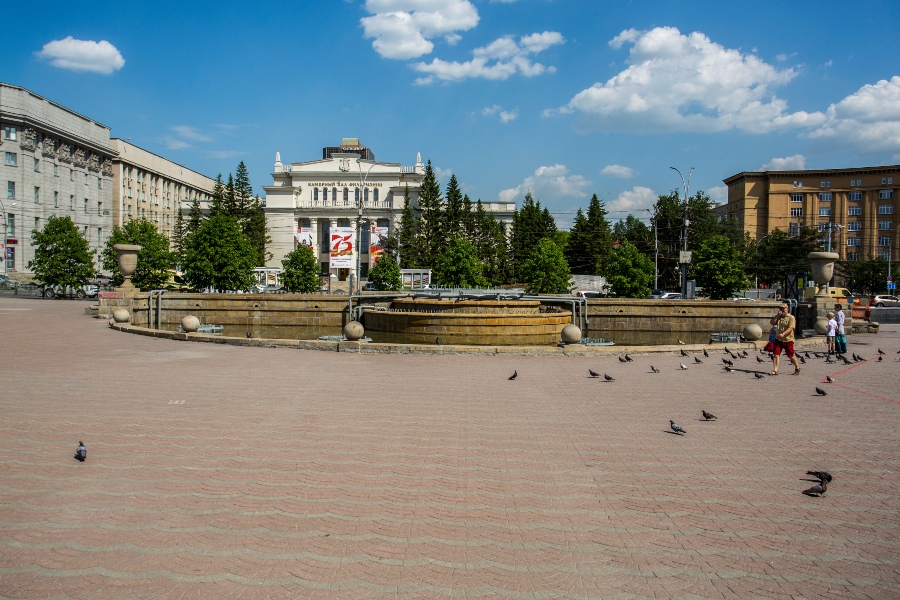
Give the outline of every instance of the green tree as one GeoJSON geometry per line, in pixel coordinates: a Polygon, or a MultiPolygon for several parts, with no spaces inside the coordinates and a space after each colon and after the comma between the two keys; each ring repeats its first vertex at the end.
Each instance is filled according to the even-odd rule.
{"type": "Polygon", "coordinates": [[[735,247],[725,235],[718,235],[707,238],[693,254],[694,271],[698,286],[702,287],[705,295],[714,300],[720,300],[732,297],[735,292],[746,286],[747,280],[743,268],[743,263],[740,249],[735,247]]]}
{"type": "Polygon", "coordinates": [[[199,227],[203,220],[202,210],[199,199],[196,195],[191,203],[183,235],[183,241],[190,237],[199,227]]]}
{"type": "Polygon", "coordinates": [[[187,229],[187,225],[179,202],[179,205],[175,217],[175,221],[173,229],[172,245],[173,251],[173,261],[176,265],[180,264],[183,256],[184,244],[184,240],[187,229]]]}
{"type": "Polygon", "coordinates": [[[256,266],[265,266],[266,262],[272,257],[272,253],[267,251],[267,245],[272,242],[267,225],[267,219],[260,200],[257,196],[250,203],[244,218],[241,224],[243,232],[254,249],[256,256],[256,266]]]}
{"type": "Polygon", "coordinates": [[[413,204],[410,197],[408,184],[404,192],[404,202],[400,220],[398,237],[399,253],[399,263],[402,268],[418,268],[421,264],[421,257],[418,243],[419,211],[413,204]]]}
{"type": "Polygon", "coordinates": [[[37,279],[47,285],[62,286],[66,289],[72,289],[83,285],[94,276],[95,270],[92,252],[82,232],[68,216],[62,217],[50,216],[42,230],[32,230],[32,244],[34,248],[34,259],[27,264],[37,279]]]}
{"type": "Polygon", "coordinates": [[[595,193],[591,199],[588,210],[586,215],[579,209],[570,232],[568,245],[566,249],[566,257],[573,272],[578,274],[593,275],[602,274],[605,270],[612,247],[611,231],[609,222],[606,217],[607,212],[602,202],[595,193]]]}
{"type": "Polygon", "coordinates": [[[612,233],[612,238],[621,242],[627,241],[633,245],[643,254],[653,259],[654,255],[654,234],[652,228],[652,224],[649,226],[630,213],[625,219],[619,221],[613,226],[612,233]]]}
{"type": "Polygon", "coordinates": [[[197,289],[212,288],[219,291],[248,289],[253,283],[252,271],[256,264],[256,252],[243,234],[237,221],[232,217],[222,214],[215,214],[205,220],[186,242],[183,270],[185,280],[197,289]]]}
{"type": "Polygon", "coordinates": [[[443,230],[449,235],[466,235],[466,224],[465,205],[462,194],[459,188],[457,179],[455,174],[451,174],[451,176],[446,187],[445,199],[444,220],[443,230]]]}
{"type": "MultiPolygon", "coordinates": [[[[221,173],[220,172],[217,176],[209,203],[209,212],[210,216],[220,213],[227,213],[226,202],[226,192],[221,173]]],[[[199,225],[199,217],[194,229],[195,230],[199,225]]],[[[197,203],[199,209],[199,200],[197,203]]],[[[193,221],[193,215],[191,221],[193,221]]]]}
{"type": "Polygon", "coordinates": [[[375,266],[370,269],[368,275],[368,281],[372,283],[377,290],[396,291],[402,289],[402,282],[399,266],[390,253],[385,252],[379,258],[375,266]]]}
{"type": "Polygon", "coordinates": [[[749,274],[758,278],[759,282],[769,285],[778,285],[783,283],[789,275],[809,272],[811,267],[807,257],[810,252],[821,251],[821,243],[820,234],[814,227],[803,227],[793,236],[780,229],[776,229],[758,241],[752,254],[753,258],[748,270],[749,274]]]}
{"type": "Polygon", "coordinates": [[[479,198],[472,215],[473,229],[472,237],[477,256],[484,266],[484,273],[489,285],[497,286],[510,281],[508,240],[504,224],[499,221],[491,214],[484,210],[484,206],[479,198]]]}
{"type": "Polygon", "coordinates": [[[419,215],[416,244],[418,245],[420,254],[418,268],[433,268],[443,251],[446,241],[445,218],[443,214],[443,206],[440,188],[429,159],[426,167],[419,198],[420,215],[419,215]]]}
{"type": "MultiPolygon", "coordinates": [[[[886,291],[886,287],[889,263],[886,259],[878,257],[863,261],[841,262],[836,265],[838,272],[845,277],[848,287],[855,292],[871,295],[879,294],[886,291]]],[[[890,273],[897,274],[897,263],[892,263],[890,273]]]]}
{"type": "Polygon", "coordinates": [[[302,245],[289,252],[282,260],[283,273],[281,279],[283,287],[292,292],[310,293],[320,291],[322,285],[319,275],[319,265],[312,249],[302,245]]]}
{"type": "Polygon", "coordinates": [[[123,226],[115,226],[102,252],[103,269],[112,272],[115,285],[121,285],[124,280],[118,266],[117,254],[112,246],[119,244],[136,244],[142,247],[138,254],[136,270],[131,280],[135,287],[147,290],[158,288],[169,279],[169,269],[174,265],[175,255],[169,249],[169,240],[165,235],[159,232],[156,225],[148,220],[141,218],[125,222],[123,226]]]}
{"type": "Polygon", "coordinates": [[[654,272],[654,265],[652,261],[638,250],[633,244],[627,241],[620,241],[620,247],[611,253],[606,275],[607,281],[610,286],[610,293],[616,297],[639,298],[648,298],[651,294],[654,272]]]}
{"type": "Polygon", "coordinates": [[[533,294],[565,294],[569,292],[571,275],[569,268],[562,251],[556,243],[548,236],[539,240],[531,255],[523,264],[521,270],[522,279],[526,284],[526,292],[533,294]]]}
{"type": "Polygon", "coordinates": [[[555,221],[547,209],[541,207],[540,202],[534,200],[529,191],[525,196],[521,209],[514,211],[509,241],[513,277],[525,281],[523,271],[525,262],[529,260],[539,241],[545,238],[552,238],[557,230],[555,221]]]}
{"type": "Polygon", "coordinates": [[[489,284],[484,276],[484,264],[478,259],[474,245],[462,236],[452,236],[448,242],[444,251],[439,257],[433,273],[434,280],[442,287],[459,287],[466,288],[485,287],[489,284]]]}

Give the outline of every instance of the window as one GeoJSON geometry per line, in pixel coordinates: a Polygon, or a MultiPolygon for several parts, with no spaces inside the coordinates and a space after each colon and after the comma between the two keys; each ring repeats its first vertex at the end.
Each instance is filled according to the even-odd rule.
{"type": "Polygon", "coordinates": [[[88,232],[88,226],[84,226],[83,229],[83,235],[86,240],[89,241],[88,232]]]}
{"type": "Polygon", "coordinates": [[[33,168],[34,172],[40,172],[40,161],[38,158],[34,158],[33,161],[33,168]]]}
{"type": "Polygon", "coordinates": [[[881,230],[891,230],[892,228],[892,221],[878,221],[878,229],[881,230]]]}
{"type": "Polygon", "coordinates": [[[40,217],[34,217],[34,229],[39,230],[40,228],[40,217]]]}
{"type": "Polygon", "coordinates": [[[84,214],[87,214],[88,210],[88,199],[86,198],[84,198],[84,214]]]}
{"type": "Polygon", "coordinates": [[[127,214],[130,218],[131,217],[132,211],[132,207],[129,203],[126,208],[127,214]]]}
{"type": "Polygon", "coordinates": [[[831,207],[822,207],[824,208],[819,208],[819,213],[818,213],[820,217],[826,217],[831,216],[831,207]]]}
{"type": "Polygon", "coordinates": [[[892,199],[893,197],[893,190],[888,189],[890,190],[880,190],[879,193],[879,199],[892,199]]]}
{"type": "Polygon", "coordinates": [[[364,190],[364,202],[367,206],[368,205],[369,199],[369,190],[370,189],[366,188],[364,190]]]}
{"type": "Polygon", "coordinates": [[[54,191],[53,193],[54,201],[54,208],[58,208],[59,206],[59,198],[58,191],[54,191]]]}
{"type": "Polygon", "coordinates": [[[10,199],[14,199],[15,197],[15,182],[13,181],[8,181],[7,190],[7,198],[10,199]]]}
{"type": "Polygon", "coordinates": [[[354,200],[356,205],[359,206],[360,198],[360,190],[357,186],[357,188],[355,188],[355,196],[354,200]]]}
{"type": "Polygon", "coordinates": [[[373,191],[373,197],[374,205],[377,206],[379,199],[379,190],[380,189],[376,188],[373,191]]]}
{"type": "Polygon", "coordinates": [[[349,188],[345,187],[343,189],[343,198],[344,204],[346,207],[349,203],[349,200],[348,189],[349,188]]]}
{"type": "Polygon", "coordinates": [[[102,201],[98,201],[98,216],[103,216],[102,201]]]}
{"type": "Polygon", "coordinates": [[[878,210],[878,214],[881,215],[889,215],[893,213],[893,205],[879,205],[878,210]]]}
{"type": "Polygon", "coordinates": [[[803,200],[803,194],[795,193],[797,194],[791,194],[790,196],[791,202],[802,202],[803,200]]]}
{"type": "Polygon", "coordinates": [[[5,152],[5,165],[14,167],[17,166],[17,154],[13,152],[5,152]]]}
{"type": "MultiPolygon", "coordinates": [[[[319,219],[320,228],[321,236],[321,246],[322,250],[331,248],[330,241],[330,221],[322,219],[319,219]]],[[[322,271],[327,272],[327,268],[322,271]]]]}
{"type": "Polygon", "coordinates": [[[322,195],[323,205],[327,205],[328,195],[328,188],[323,188],[322,193],[322,195]]]}
{"type": "Polygon", "coordinates": [[[39,205],[40,201],[40,187],[35,186],[34,189],[34,203],[39,205]]]}
{"type": "Polygon", "coordinates": [[[97,179],[97,185],[98,189],[102,189],[102,180],[99,176],[97,179]]]}
{"type": "Polygon", "coordinates": [[[4,139],[16,141],[17,139],[17,128],[13,126],[5,126],[4,129],[4,139]]]}
{"type": "Polygon", "coordinates": [[[98,247],[101,245],[102,241],[102,233],[103,231],[102,227],[98,227],[97,230],[97,243],[98,247]]]}
{"type": "Polygon", "coordinates": [[[847,229],[849,231],[856,232],[861,231],[861,222],[858,221],[848,222],[847,229]]]}
{"type": "Polygon", "coordinates": [[[830,192],[823,192],[818,194],[819,200],[821,202],[831,202],[832,200],[832,193],[830,192]]]}
{"type": "Polygon", "coordinates": [[[802,211],[803,209],[799,207],[795,207],[797,208],[791,208],[791,216],[794,217],[802,217],[802,211]]]}
{"type": "Polygon", "coordinates": [[[859,260],[859,253],[855,252],[848,252],[847,255],[847,260],[851,262],[855,262],[859,260]]]}
{"type": "Polygon", "coordinates": [[[55,162],[53,165],[53,175],[56,177],[58,177],[58,166],[55,162]]]}
{"type": "Polygon", "coordinates": [[[820,187],[825,188],[830,188],[831,186],[831,181],[829,180],[822,180],[821,183],[820,187]]]}
{"type": "Polygon", "coordinates": [[[847,246],[860,246],[861,244],[861,239],[856,237],[848,237],[847,240],[847,246]]]}
{"type": "Polygon", "coordinates": [[[887,236],[880,236],[878,239],[878,246],[890,246],[891,244],[891,237],[887,236]]]}
{"type": "Polygon", "coordinates": [[[802,188],[803,186],[803,182],[801,181],[795,180],[793,183],[793,187],[796,188],[802,188]]]}
{"type": "Polygon", "coordinates": [[[319,195],[319,190],[316,186],[313,191],[313,201],[314,205],[318,205],[319,195]]]}
{"type": "Polygon", "coordinates": [[[7,213],[7,235],[10,237],[16,237],[15,224],[15,215],[11,213],[7,213]]]}
{"type": "Polygon", "coordinates": [[[861,201],[862,199],[862,192],[860,191],[853,191],[855,192],[850,192],[848,195],[848,200],[851,201],[861,201]]]}
{"type": "Polygon", "coordinates": [[[877,253],[877,257],[881,259],[888,260],[890,260],[891,256],[891,252],[889,251],[881,251],[877,253]]]}
{"type": "Polygon", "coordinates": [[[89,176],[87,172],[85,172],[84,175],[84,185],[88,185],[89,181],[89,176]]]}
{"type": "Polygon", "coordinates": [[[74,170],[70,167],[69,169],[69,173],[70,177],[69,176],[70,181],[74,182],[74,170]]]}
{"type": "Polygon", "coordinates": [[[69,210],[73,211],[75,210],[74,205],[74,195],[70,195],[70,205],[69,210]]]}
{"type": "Polygon", "coordinates": [[[862,208],[858,206],[852,206],[848,207],[848,215],[851,216],[860,216],[862,213],[862,208]]]}

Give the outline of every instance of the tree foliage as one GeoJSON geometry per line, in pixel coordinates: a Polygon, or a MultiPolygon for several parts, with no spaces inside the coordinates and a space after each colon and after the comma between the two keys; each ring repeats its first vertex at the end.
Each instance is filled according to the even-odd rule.
{"type": "Polygon", "coordinates": [[[797,235],[791,236],[786,232],[780,229],[776,229],[763,238],[759,239],[752,254],[752,261],[749,265],[748,271],[750,275],[756,276],[760,282],[769,285],[783,283],[789,274],[810,272],[810,263],[807,257],[810,252],[820,251],[821,247],[820,233],[814,228],[802,227],[797,235]]]}
{"type": "Polygon", "coordinates": [[[165,235],[159,232],[156,225],[147,219],[141,218],[128,221],[121,226],[115,226],[102,252],[102,262],[104,270],[112,272],[115,285],[121,285],[124,279],[119,269],[117,255],[113,247],[117,244],[134,244],[142,247],[138,254],[136,270],[131,280],[135,287],[147,290],[158,288],[169,279],[169,270],[175,262],[175,254],[169,250],[169,240],[165,235]]]}
{"type": "Polygon", "coordinates": [[[478,259],[474,245],[462,236],[457,235],[451,237],[446,248],[439,258],[434,267],[433,279],[442,287],[458,287],[467,288],[486,287],[488,283],[484,275],[484,264],[478,259]]]}
{"type": "MultiPolygon", "coordinates": [[[[837,271],[846,278],[848,287],[855,292],[871,295],[885,293],[889,266],[887,259],[880,257],[867,260],[850,262],[842,261],[836,265],[837,271]]],[[[899,274],[897,268],[899,264],[895,262],[890,264],[890,272],[895,275],[899,274]]]]}
{"type": "Polygon", "coordinates": [[[224,214],[216,214],[203,221],[197,231],[188,238],[185,247],[185,261],[183,267],[184,279],[197,289],[213,288],[220,291],[248,289],[253,283],[252,271],[256,264],[256,251],[249,243],[236,220],[232,217],[224,214]]]}
{"type": "Polygon", "coordinates": [[[569,268],[562,251],[556,243],[549,237],[540,239],[528,259],[524,262],[520,271],[522,280],[526,283],[526,292],[536,294],[565,294],[569,292],[571,275],[569,268]]]}
{"type": "Polygon", "coordinates": [[[443,208],[440,188],[429,159],[427,164],[419,198],[419,204],[420,212],[418,218],[417,240],[419,267],[426,266],[434,267],[442,251],[447,238],[445,229],[446,221],[443,215],[443,208]]]}
{"type": "Polygon", "coordinates": [[[610,225],[606,217],[608,213],[605,208],[603,203],[595,193],[591,199],[586,216],[579,207],[572,229],[570,231],[565,254],[573,274],[595,275],[604,273],[608,263],[608,258],[612,248],[611,232],[610,225]]]}
{"type": "MultiPolygon", "coordinates": [[[[546,238],[552,238],[557,229],[555,222],[548,209],[541,207],[540,201],[535,201],[529,191],[523,201],[522,208],[514,212],[510,237],[510,249],[513,277],[523,281],[527,281],[525,274],[525,263],[530,260],[532,254],[538,246],[540,241],[546,238]]],[[[558,245],[554,244],[558,250],[558,245]]]]}
{"type": "Polygon", "coordinates": [[[375,266],[370,269],[368,275],[368,281],[374,285],[377,290],[396,291],[401,289],[402,285],[401,275],[399,266],[390,253],[385,252],[379,258],[375,266]]]}
{"type": "Polygon", "coordinates": [[[400,227],[398,235],[399,251],[399,262],[402,268],[418,268],[421,264],[421,253],[418,243],[419,221],[419,210],[413,203],[411,199],[408,185],[404,192],[404,203],[400,220],[400,227]]]}
{"type": "Polygon", "coordinates": [[[638,250],[636,246],[626,240],[620,242],[620,247],[612,252],[607,269],[606,278],[609,285],[611,294],[618,297],[637,298],[648,298],[651,294],[654,272],[654,265],[652,261],[638,250]]]}
{"type": "Polygon", "coordinates": [[[283,274],[281,279],[283,287],[292,292],[310,293],[320,291],[322,285],[319,275],[319,265],[311,247],[300,245],[282,259],[283,274]]]}
{"type": "Polygon", "coordinates": [[[58,285],[69,289],[81,286],[94,276],[95,271],[92,252],[87,241],[82,232],[68,216],[62,217],[50,216],[42,230],[32,230],[32,244],[34,248],[34,259],[27,264],[37,279],[46,285],[58,285]]]}
{"type": "Polygon", "coordinates": [[[723,235],[708,237],[693,254],[694,271],[698,285],[702,287],[705,295],[714,300],[722,300],[732,297],[736,291],[741,289],[747,284],[747,279],[743,269],[743,264],[740,249],[735,247],[729,239],[723,235]]]}

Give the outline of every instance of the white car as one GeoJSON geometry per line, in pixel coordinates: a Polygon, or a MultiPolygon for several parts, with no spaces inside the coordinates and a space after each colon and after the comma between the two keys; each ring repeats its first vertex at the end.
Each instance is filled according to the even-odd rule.
{"type": "Polygon", "coordinates": [[[659,296],[659,299],[682,299],[683,297],[681,293],[675,292],[665,292],[659,296]]]}

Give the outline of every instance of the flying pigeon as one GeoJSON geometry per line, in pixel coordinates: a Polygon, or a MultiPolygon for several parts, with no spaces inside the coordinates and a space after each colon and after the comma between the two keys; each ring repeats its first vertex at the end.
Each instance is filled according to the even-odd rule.
{"type": "Polygon", "coordinates": [[[74,458],[83,463],[86,459],[86,448],[81,440],[80,442],[79,440],[74,457],[74,458]]]}
{"type": "Polygon", "coordinates": [[[633,362],[633,359],[627,354],[625,354],[624,357],[627,362],[633,362]]]}
{"type": "Polygon", "coordinates": [[[507,379],[510,380],[515,380],[517,376],[517,371],[514,370],[514,373],[507,379]]]}
{"type": "Polygon", "coordinates": [[[819,496],[824,495],[827,489],[827,483],[823,480],[819,484],[812,487],[808,489],[803,491],[802,493],[809,496],[819,496]]]}
{"type": "Polygon", "coordinates": [[[650,367],[652,372],[655,373],[660,373],[660,370],[655,367],[652,364],[650,367]]]}
{"type": "Polygon", "coordinates": [[[703,352],[704,357],[709,357],[709,355],[707,351],[707,350],[704,349],[703,352]]]}
{"type": "Polygon", "coordinates": [[[763,363],[765,362],[761,357],[757,356],[756,359],[758,363],[763,363]]]}
{"type": "Polygon", "coordinates": [[[834,379],[830,376],[826,375],[826,381],[829,383],[833,383],[834,379]]]}
{"type": "Polygon", "coordinates": [[[710,413],[705,410],[701,410],[702,414],[705,420],[716,420],[717,418],[716,416],[711,413],[710,413]]]}
{"type": "Polygon", "coordinates": [[[698,364],[703,364],[703,361],[699,359],[700,358],[695,356],[694,359],[695,363],[698,364]]]}
{"type": "Polygon", "coordinates": [[[754,372],[754,376],[758,379],[762,379],[766,377],[761,373],[759,372],[754,372]]]}
{"type": "Polygon", "coordinates": [[[599,377],[599,373],[592,371],[594,370],[589,369],[589,372],[590,376],[594,378],[599,377]]]}
{"type": "Polygon", "coordinates": [[[680,363],[680,370],[687,370],[688,368],[687,366],[682,363],[680,363]]]}
{"type": "Polygon", "coordinates": [[[826,396],[827,394],[828,393],[824,390],[818,387],[816,387],[815,390],[819,396],[826,396]]]}
{"type": "Polygon", "coordinates": [[[682,350],[681,348],[680,352],[681,356],[685,357],[689,356],[688,355],[683,348],[682,350]]]}
{"type": "Polygon", "coordinates": [[[829,483],[832,481],[833,477],[829,472],[825,471],[807,471],[806,474],[815,477],[821,481],[829,483]]]}
{"type": "Polygon", "coordinates": [[[607,374],[604,374],[604,379],[609,382],[611,382],[615,381],[615,379],[607,374]]]}
{"type": "Polygon", "coordinates": [[[675,433],[680,435],[686,433],[686,430],[685,430],[679,425],[672,420],[670,420],[670,427],[675,433]]]}

